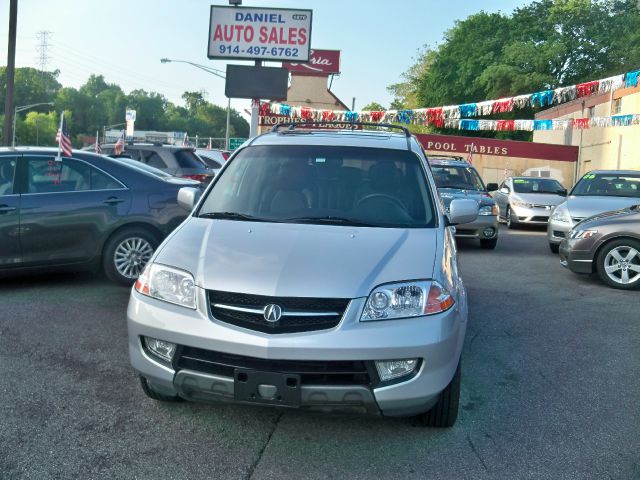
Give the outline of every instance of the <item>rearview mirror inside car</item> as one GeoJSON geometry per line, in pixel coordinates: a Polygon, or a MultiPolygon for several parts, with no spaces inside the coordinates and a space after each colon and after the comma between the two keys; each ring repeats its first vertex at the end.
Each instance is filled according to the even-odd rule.
{"type": "Polygon", "coordinates": [[[486,188],[487,192],[491,192],[499,190],[498,189],[498,184],[496,183],[488,183],[486,186],[486,188]]]}
{"type": "Polygon", "coordinates": [[[469,199],[453,199],[449,205],[448,224],[453,225],[469,223],[474,221],[477,219],[479,211],[479,205],[475,200],[469,199]]]}
{"type": "Polygon", "coordinates": [[[199,188],[186,187],[182,187],[178,192],[177,201],[180,206],[186,210],[191,211],[200,198],[202,192],[199,188]]]}

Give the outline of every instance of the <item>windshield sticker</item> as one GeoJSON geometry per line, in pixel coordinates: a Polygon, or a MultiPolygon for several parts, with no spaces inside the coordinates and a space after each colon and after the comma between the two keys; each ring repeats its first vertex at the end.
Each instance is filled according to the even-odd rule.
{"type": "Polygon", "coordinates": [[[524,179],[514,179],[514,183],[524,184],[529,183],[529,181],[524,179]]]}
{"type": "Polygon", "coordinates": [[[590,180],[595,178],[597,176],[594,174],[586,174],[583,178],[583,179],[590,180]]]}

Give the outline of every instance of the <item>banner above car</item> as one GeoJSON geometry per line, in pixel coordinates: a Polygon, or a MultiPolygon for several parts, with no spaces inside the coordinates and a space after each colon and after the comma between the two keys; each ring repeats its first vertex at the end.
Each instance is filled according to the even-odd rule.
{"type": "Polygon", "coordinates": [[[219,6],[211,5],[208,47],[208,58],[263,60],[303,62],[308,62],[310,57],[312,10],[219,6]]]}

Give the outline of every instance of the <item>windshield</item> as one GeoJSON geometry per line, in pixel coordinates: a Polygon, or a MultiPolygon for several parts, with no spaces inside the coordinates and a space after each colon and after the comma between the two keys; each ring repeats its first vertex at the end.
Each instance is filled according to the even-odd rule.
{"type": "Polygon", "coordinates": [[[469,167],[437,165],[432,165],[431,167],[437,187],[440,188],[451,188],[467,190],[484,191],[485,189],[484,185],[474,168],[469,167]]]}
{"type": "Polygon", "coordinates": [[[178,163],[181,168],[194,168],[201,169],[205,167],[205,165],[201,159],[191,150],[183,149],[185,150],[176,150],[174,153],[176,159],[178,163]]]}
{"type": "Polygon", "coordinates": [[[541,194],[545,193],[550,194],[557,194],[559,190],[563,190],[565,188],[556,180],[552,179],[534,178],[536,179],[528,178],[513,178],[513,188],[516,193],[534,194],[538,193],[541,194]]]}
{"type": "Polygon", "coordinates": [[[198,216],[234,219],[294,223],[331,223],[339,225],[389,227],[433,227],[435,223],[435,212],[420,160],[413,152],[386,149],[331,146],[255,146],[242,149],[217,179],[199,211],[198,216]]]}
{"type": "Polygon", "coordinates": [[[576,184],[570,194],[578,196],[608,196],[625,197],[640,198],[640,174],[604,174],[588,173],[576,184]]]}

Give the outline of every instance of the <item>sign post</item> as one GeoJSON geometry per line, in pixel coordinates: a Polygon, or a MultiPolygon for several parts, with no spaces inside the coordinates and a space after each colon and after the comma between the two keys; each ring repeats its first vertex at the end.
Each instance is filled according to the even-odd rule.
{"type": "MultiPolygon", "coordinates": [[[[300,9],[283,9],[211,5],[207,56],[211,59],[242,59],[255,61],[255,75],[251,75],[256,87],[261,83],[262,60],[303,63],[310,61],[312,10],[300,9]]],[[[252,102],[252,112],[250,136],[257,136],[260,99],[253,97],[252,102]]],[[[274,93],[266,92],[263,98],[271,99],[280,95],[283,85],[274,85],[274,93]]],[[[229,90],[229,77],[225,89],[229,90]]]]}

